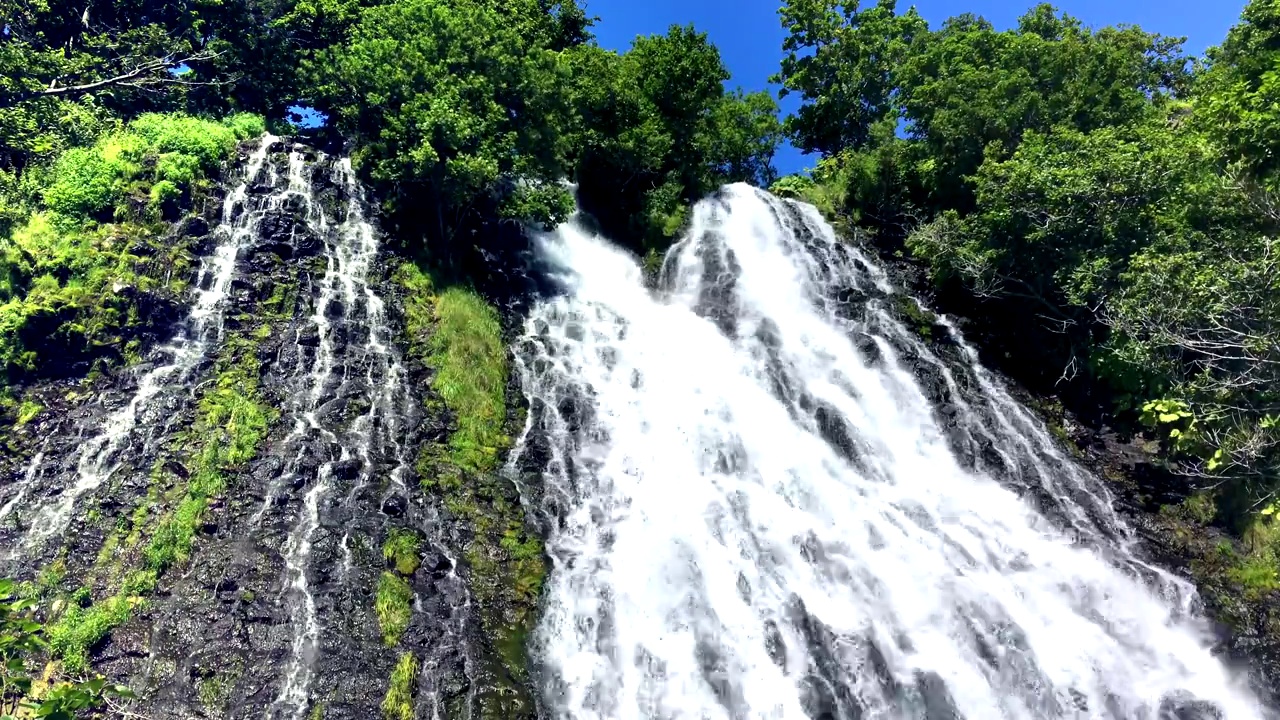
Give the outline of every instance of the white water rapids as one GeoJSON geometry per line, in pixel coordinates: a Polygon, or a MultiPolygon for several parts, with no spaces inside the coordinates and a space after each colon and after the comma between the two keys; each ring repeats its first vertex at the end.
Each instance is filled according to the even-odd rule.
{"type": "Polygon", "coordinates": [[[1206,630],[1190,611],[1191,588],[1137,560],[1100,482],[1062,456],[1042,427],[1008,397],[953,331],[966,367],[953,373],[886,311],[895,297],[882,272],[834,235],[812,208],[778,200],[742,185],[697,205],[691,233],[668,255],[661,293],[647,289],[633,257],[572,223],[539,240],[566,291],[534,308],[515,353],[532,410],[520,453],[542,437],[547,457],[544,504],[553,526],[548,547],[554,563],[536,644],[546,710],[556,718],[962,718],[976,720],[1051,718],[1262,718],[1264,710],[1209,650],[1206,630]],[[906,357],[934,368],[952,399],[935,405],[906,357]],[[955,449],[968,444],[987,450],[966,461],[955,449]]]}

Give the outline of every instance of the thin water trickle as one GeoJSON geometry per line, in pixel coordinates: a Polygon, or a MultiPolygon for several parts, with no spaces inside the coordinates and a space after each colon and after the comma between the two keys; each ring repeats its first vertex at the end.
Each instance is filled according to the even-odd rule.
{"type": "Polygon", "coordinates": [[[103,485],[125,461],[145,455],[152,438],[148,437],[140,441],[135,436],[141,418],[165,391],[183,387],[191,381],[193,373],[223,332],[222,310],[243,245],[254,236],[261,209],[248,202],[247,190],[257,179],[277,138],[266,134],[251,155],[239,184],[225,197],[220,225],[213,231],[221,238],[214,252],[203,259],[196,283],[195,300],[188,318],[174,339],[161,350],[170,357],[143,375],[134,396],[124,407],[107,418],[101,431],[85,443],[77,462],[76,480],[56,497],[32,509],[30,516],[24,518],[30,528],[13,550],[36,548],[66,530],[78,499],[103,485]],[[135,449],[139,441],[143,446],[135,449]]]}
{"type": "MultiPolygon", "coordinates": [[[[306,225],[323,240],[324,273],[319,279],[311,317],[295,333],[295,390],[290,407],[294,428],[283,443],[293,453],[253,521],[259,524],[285,487],[308,486],[300,513],[282,549],[286,567],[285,600],[293,628],[291,651],[278,695],[267,716],[278,718],[302,718],[311,708],[319,661],[328,644],[311,574],[330,574],[313,566],[318,534],[323,530],[340,534],[341,565],[332,574],[339,585],[347,583],[357,570],[352,546],[355,533],[376,542],[385,517],[371,526],[354,513],[376,489],[382,498],[397,492],[406,506],[409,495],[408,479],[412,472],[412,449],[406,439],[414,415],[415,397],[396,347],[385,302],[375,289],[373,275],[380,251],[376,231],[365,216],[363,191],[347,158],[307,162],[297,152],[290,163],[290,187],[304,200],[306,225]],[[313,194],[311,174],[321,167],[330,170],[332,184],[340,190],[339,217],[331,217],[313,194]],[[354,417],[334,412],[335,407],[362,407],[354,417]]],[[[435,543],[438,529],[427,523],[423,528],[428,543],[435,543]]],[[[432,683],[430,657],[423,659],[425,685],[432,683]]],[[[412,505],[402,508],[412,521],[412,505]]]]}
{"type": "Polygon", "coordinates": [[[535,645],[546,709],[555,718],[772,718],[995,719],[1212,717],[1210,706],[1233,719],[1263,718],[1263,709],[1211,653],[1206,627],[1189,613],[1191,587],[1141,563],[1102,483],[1065,457],[1045,430],[981,366],[953,326],[963,357],[936,382],[960,400],[940,408],[906,358],[920,358],[920,366],[948,367],[888,312],[894,291],[884,272],[833,233],[813,209],[737,185],[696,206],[691,230],[666,258],[662,293],[647,290],[636,259],[571,223],[540,239],[540,251],[564,283],[565,293],[534,307],[515,352],[531,411],[520,454],[539,441],[553,565],[535,645]],[[993,445],[990,462],[963,463],[954,448],[970,439],[993,445]]]}
{"type": "Polygon", "coordinates": [[[0,521],[11,515],[21,503],[38,477],[43,464],[45,453],[43,449],[30,459],[22,479],[18,483],[13,497],[0,508],[0,521]]]}

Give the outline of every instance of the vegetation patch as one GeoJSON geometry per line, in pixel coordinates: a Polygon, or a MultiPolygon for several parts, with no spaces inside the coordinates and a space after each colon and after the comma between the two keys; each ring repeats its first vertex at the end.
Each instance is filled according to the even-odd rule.
{"type": "Polygon", "coordinates": [[[69,673],[78,674],[88,670],[88,652],[112,630],[128,621],[134,610],[144,602],[141,598],[121,593],[88,607],[73,605],[54,623],[47,628],[50,651],[62,661],[64,669],[69,673]]]}
{"type": "Polygon", "coordinates": [[[497,313],[485,300],[471,290],[453,287],[435,297],[435,327],[430,334],[428,364],[437,370],[432,385],[453,415],[456,426],[448,440],[447,453],[441,460],[458,471],[469,473],[489,472],[494,468],[499,454],[509,441],[503,431],[505,412],[505,386],[507,374],[507,357],[497,313]]]}
{"type": "Polygon", "coordinates": [[[381,707],[385,720],[413,720],[415,716],[414,707],[414,698],[416,687],[416,680],[419,664],[413,653],[402,653],[391,675],[389,688],[381,707]]]}
{"type": "Polygon", "coordinates": [[[421,558],[420,553],[420,537],[415,531],[392,528],[383,547],[383,558],[400,574],[406,576],[412,576],[419,566],[421,558]]]}
{"type": "Polygon", "coordinates": [[[70,719],[80,712],[97,708],[107,696],[130,696],[125,688],[109,685],[101,678],[78,682],[53,683],[49,668],[38,684],[30,674],[33,667],[38,667],[38,658],[52,646],[68,648],[67,654],[73,662],[84,657],[84,648],[98,640],[92,637],[103,620],[88,614],[81,616],[79,624],[50,628],[37,621],[38,611],[34,600],[22,597],[11,580],[0,580],[0,669],[0,715],[6,718],[27,717],[70,719]]]}
{"type": "Polygon", "coordinates": [[[509,713],[525,706],[526,640],[536,617],[537,604],[546,571],[542,542],[528,530],[517,489],[497,473],[500,454],[511,444],[505,429],[507,358],[496,313],[479,295],[456,287],[437,294],[423,270],[406,263],[396,277],[408,293],[406,312],[411,351],[436,371],[431,388],[441,399],[452,420],[451,435],[444,444],[424,446],[416,465],[424,488],[440,497],[450,511],[473,535],[464,550],[470,586],[494,652],[488,669],[498,686],[481,695],[482,715],[509,713]]]}
{"type": "Polygon", "coordinates": [[[229,342],[218,364],[218,371],[214,385],[202,397],[199,404],[199,416],[191,432],[191,437],[203,439],[203,445],[196,451],[185,495],[174,512],[157,529],[146,552],[147,567],[157,573],[162,573],[173,564],[185,562],[189,558],[194,537],[202,523],[209,501],[225,492],[227,485],[227,475],[254,457],[260,443],[278,413],[262,399],[259,390],[259,364],[251,342],[229,342]]]}
{"type": "Polygon", "coordinates": [[[388,571],[381,574],[376,590],[375,609],[384,642],[389,648],[395,646],[409,625],[412,613],[413,593],[407,582],[394,573],[388,571]]]}
{"type": "Polygon", "coordinates": [[[12,212],[12,230],[0,236],[0,369],[9,375],[69,373],[100,358],[124,362],[138,357],[137,335],[143,328],[140,294],[156,292],[175,293],[182,289],[192,262],[185,244],[162,239],[168,226],[161,222],[190,207],[194,196],[207,191],[222,162],[229,158],[237,142],[262,132],[262,119],[241,114],[219,122],[179,115],[147,114],[100,138],[94,145],[66,150],[53,163],[48,173],[30,177],[29,203],[12,212]]]}
{"type": "MultiPolygon", "coordinates": [[[[227,490],[227,478],[253,457],[276,414],[261,396],[258,385],[259,368],[252,343],[233,335],[225,341],[224,351],[215,365],[215,380],[200,398],[197,420],[190,431],[178,439],[178,443],[198,442],[189,459],[190,475],[170,492],[160,493],[168,474],[159,460],[153,469],[149,491],[128,516],[121,516],[101,549],[86,582],[102,581],[115,591],[96,603],[87,584],[54,605],[55,620],[47,627],[48,649],[67,673],[78,674],[87,671],[90,653],[111,631],[129,621],[154,592],[159,578],[171,567],[190,559],[195,537],[204,520],[209,501],[227,490]],[[153,526],[151,520],[155,507],[176,502],[176,508],[153,526]]],[[[48,594],[56,589],[66,568],[61,559],[41,575],[48,594]]],[[[220,688],[215,677],[201,685],[202,700],[220,688]]]]}
{"type": "Polygon", "coordinates": [[[42,413],[44,409],[42,405],[31,400],[24,400],[19,407],[17,413],[15,421],[15,427],[21,427],[31,422],[42,413]]]}

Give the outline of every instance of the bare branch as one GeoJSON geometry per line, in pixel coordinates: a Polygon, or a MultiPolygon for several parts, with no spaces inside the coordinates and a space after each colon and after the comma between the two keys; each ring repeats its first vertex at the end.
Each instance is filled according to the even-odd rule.
{"type": "Polygon", "coordinates": [[[11,107],[37,98],[82,95],[113,86],[140,88],[159,85],[217,85],[223,82],[207,82],[195,83],[170,74],[169,70],[194,62],[208,61],[216,58],[222,54],[202,49],[199,53],[183,57],[172,55],[143,61],[130,70],[112,77],[76,85],[59,85],[57,78],[50,82],[50,86],[42,90],[20,93],[0,101],[0,107],[11,107]]]}

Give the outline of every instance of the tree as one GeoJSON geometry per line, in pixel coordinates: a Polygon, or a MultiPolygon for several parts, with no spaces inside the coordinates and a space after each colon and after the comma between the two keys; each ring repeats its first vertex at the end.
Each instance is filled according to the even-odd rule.
{"type": "Polygon", "coordinates": [[[128,120],[145,112],[181,110],[221,113],[239,108],[278,117],[297,92],[296,60],[288,51],[291,36],[274,22],[295,0],[193,0],[189,2],[162,2],[158,0],[103,0],[26,2],[0,1],[0,16],[4,23],[0,38],[0,172],[9,176],[0,180],[11,196],[25,168],[70,147],[87,145],[120,120],[128,120]]]}
{"type": "Polygon", "coordinates": [[[1257,223],[1231,223],[1210,235],[1187,235],[1153,245],[1133,258],[1121,279],[1121,287],[1106,303],[1104,319],[1112,333],[1101,350],[1104,369],[1156,380],[1143,396],[1144,420],[1156,431],[1179,470],[1200,488],[1216,490],[1224,516],[1236,524],[1275,504],[1280,495],[1280,246],[1280,208],[1273,197],[1245,185],[1227,184],[1230,192],[1253,204],[1250,219],[1261,220],[1262,227],[1249,227],[1257,223]]]}
{"type": "Polygon", "coordinates": [[[566,59],[573,79],[570,102],[578,119],[574,139],[575,172],[582,206],[600,221],[608,235],[641,251],[662,249],[683,224],[688,205],[725,183],[743,181],[766,184],[774,178],[771,159],[780,137],[776,103],[766,93],[725,92],[724,83],[730,76],[717,49],[704,34],[690,27],[672,26],[667,34],[638,38],[629,52],[619,55],[591,46],[581,48],[566,59]]]}
{"type": "Polygon", "coordinates": [[[964,15],[947,21],[939,31],[922,36],[899,72],[903,106],[909,137],[922,146],[923,178],[934,208],[968,210],[973,195],[963,179],[975,173],[987,157],[1008,158],[1028,132],[1046,132],[1060,125],[1084,131],[1138,121],[1184,90],[1187,82],[1179,39],[1167,39],[1130,27],[1089,31],[1072,17],[1058,14],[1050,5],[1040,5],[1022,17],[1014,30],[999,32],[983,19],[964,15]]]}
{"type": "Polygon", "coordinates": [[[402,0],[365,9],[345,42],[322,52],[306,65],[320,110],[330,113],[337,128],[357,141],[354,160],[400,210],[425,208],[426,223],[437,240],[446,245],[469,220],[492,212],[501,217],[548,223],[564,219],[573,205],[557,182],[566,175],[564,136],[569,111],[558,88],[566,82],[556,55],[546,44],[562,39],[559,25],[536,0],[485,2],[481,0],[402,0]]]}
{"type": "MultiPolygon", "coordinates": [[[[880,202],[894,195],[926,216],[944,210],[969,211],[974,202],[970,178],[987,158],[1007,159],[1028,132],[1047,132],[1062,124],[1085,132],[1101,127],[1135,122],[1186,91],[1190,77],[1179,39],[1164,38],[1130,27],[1088,30],[1077,20],[1043,3],[1025,14],[1014,29],[999,32],[984,19],[967,13],[950,19],[933,32],[913,10],[897,16],[894,2],[882,2],[871,8],[828,0],[787,0],[781,12],[788,34],[780,79],[786,93],[799,92],[806,103],[785,125],[797,146],[833,157],[843,152],[860,154],[854,165],[885,167],[914,186],[890,193],[860,178],[864,192],[847,194],[852,203],[866,195],[880,202]],[[880,151],[882,144],[908,143],[906,150],[880,151]]],[[[885,207],[854,207],[850,209],[897,223],[904,213],[885,207]]]]}
{"type": "Polygon", "coordinates": [[[1238,163],[1260,179],[1272,191],[1280,189],[1280,157],[1275,150],[1280,144],[1280,3],[1275,0],[1251,0],[1244,9],[1240,23],[1233,27],[1222,46],[1210,49],[1208,56],[1211,67],[1200,79],[1196,87],[1198,99],[1194,118],[1198,126],[1221,143],[1228,163],[1238,163]]]}
{"type": "Polygon", "coordinates": [[[848,148],[860,149],[870,141],[873,126],[887,118],[898,118],[896,68],[904,61],[916,39],[927,31],[927,25],[913,7],[901,15],[896,15],[896,0],[885,0],[868,9],[860,9],[860,1],[816,0],[787,0],[779,12],[789,34],[784,42],[781,72],[772,79],[782,84],[781,97],[797,92],[805,102],[796,114],[786,119],[786,131],[800,149],[830,156],[848,148]]]}

